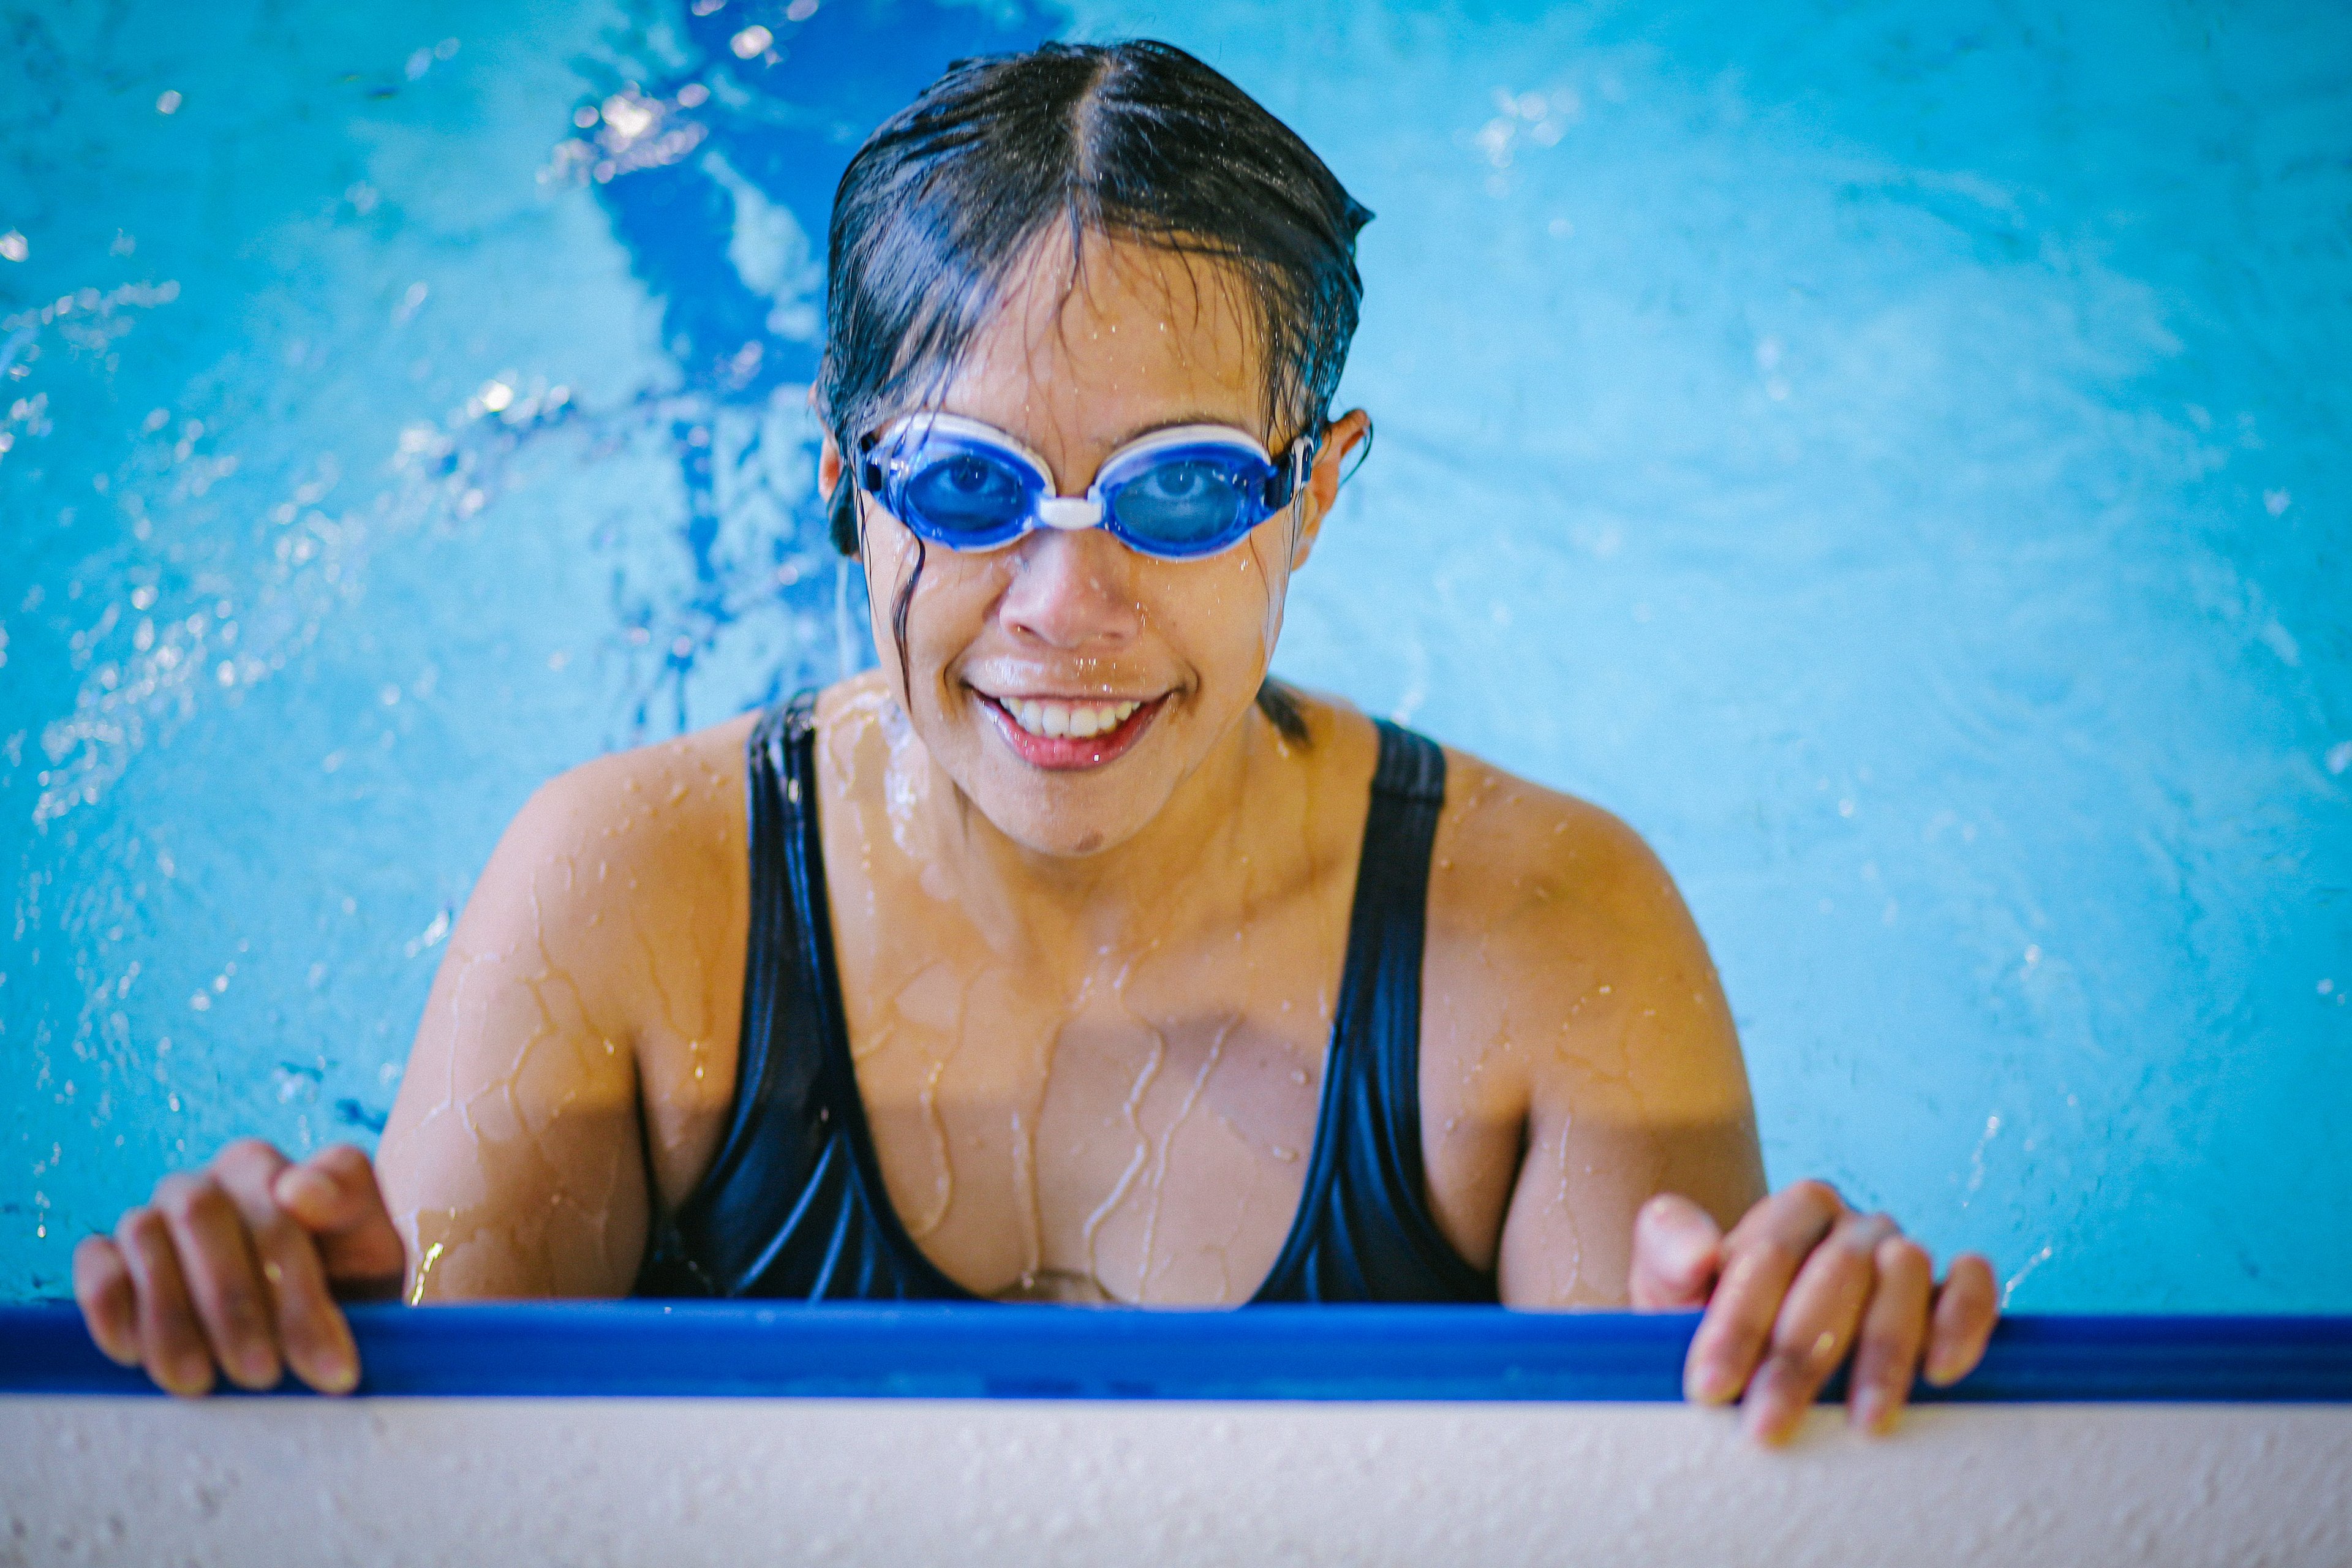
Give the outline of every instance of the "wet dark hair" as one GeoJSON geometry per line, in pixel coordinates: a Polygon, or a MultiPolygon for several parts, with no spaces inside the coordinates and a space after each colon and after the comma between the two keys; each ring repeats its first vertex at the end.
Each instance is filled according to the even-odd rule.
{"type": "MultiPolygon", "coordinates": [[[[847,463],[856,462],[857,440],[947,379],[1040,241],[1056,226],[1066,232],[1076,262],[1089,234],[1132,240],[1221,263],[1252,312],[1272,450],[1324,425],[1358,321],[1362,285],[1354,261],[1355,236],[1371,216],[1295,133],[1218,72],[1172,45],[1144,40],[1105,45],[1047,44],[1027,53],[960,60],[864,142],[839,183],[829,230],[826,342],[816,389],[820,412],[847,463]]],[[[846,474],[830,502],[833,542],[845,555],[861,552],[855,481],[846,474]]],[[[1305,735],[1296,704],[1269,680],[1258,702],[1288,739],[1305,735]]],[[[926,557],[919,540],[915,565],[892,606],[891,626],[905,672],[907,613],[926,557]]]]}

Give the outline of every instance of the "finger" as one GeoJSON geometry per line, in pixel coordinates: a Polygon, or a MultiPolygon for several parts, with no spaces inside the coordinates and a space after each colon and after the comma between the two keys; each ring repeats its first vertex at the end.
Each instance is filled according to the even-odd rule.
{"type": "Polygon", "coordinates": [[[92,1235],[79,1244],[73,1257],[74,1294],[94,1342],[108,1358],[125,1367],[138,1365],[141,1358],[136,1316],[137,1300],[128,1266],[116,1244],[104,1237],[92,1235]]]}
{"type": "Polygon", "coordinates": [[[1981,1360],[1999,1313],[1999,1297],[1990,1263],[1979,1255],[1963,1254],[1955,1258],[1936,1299],[1925,1369],[1928,1382],[1946,1387],[1966,1376],[1981,1360]]]}
{"type": "Polygon", "coordinates": [[[276,1331],[289,1365],[306,1384],[325,1393],[344,1394],[356,1384],[359,1361],[348,1324],[333,1300],[315,1237],[274,1199],[275,1179],[288,1163],[264,1144],[260,1152],[229,1152],[215,1164],[224,1184],[243,1216],[270,1296],[276,1331]]]}
{"type": "Polygon", "coordinates": [[[1874,1252],[1880,1242],[1897,1233],[1886,1216],[1849,1215],[1838,1222],[1801,1266],[1774,1321],[1770,1347],[1743,1401],[1744,1422],[1750,1436],[1767,1443],[1781,1441],[1792,1434],[1854,1342],[1874,1283],[1874,1252]]]}
{"type": "Polygon", "coordinates": [[[338,1295],[361,1297],[396,1293],[405,1263],[404,1245],[392,1219],[368,1155],[355,1146],[340,1143],[281,1170],[271,1187],[276,1201],[317,1237],[325,1275],[338,1295]]]}
{"type": "Polygon", "coordinates": [[[1723,1237],[1719,1226],[1702,1206],[1678,1194],[1660,1194],[1645,1203],[1636,1215],[1628,1295],[1636,1310],[1659,1310],[1704,1305],[1713,1289],[1720,1266],[1723,1237]]]}
{"type": "Polygon", "coordinates": [[[165,1221],[154,1209],[142,1205],[125,1212],[112,1238],[130,1272],[138,1305],[137,1318],[142,1359],[152,1379],[172,1393],[187,1395],[204,1394],[214,1384],[214,1364],[187,1293],[165,1221]]]}
{"type": "Polygon", "coordinates": [[[1798,1269],[1843,1211],[1835,1193],[1821,1183],[1802,1183],[1763,1201],[1744,1216],[1723,1245],[1724,1272],[1694,1339],[1685,1364],[1685,1396],[1700,1403],[1722,1403],[1738,1396],[1746,1386],[1769,1339],[1783,1300],[1798,1269]]]}
{"type": "Polygon", "coordinates": [[[1926,1251],[1908,1237],[1891,1236],[1880,1241],[1873,1257],[1876,1281],[1864,1319],[1849,1390],[1849,1422],[1860,1430],[1882,1435],[1891,1430],[1909,1395],[1926,1339],[1933,1281],[1931,1262],[1926,1251]]]}
{"type": "Polygon", "coordinates": [[[214,1358],[236,1384],[252,1389],[273,1387],[282,1373],[269,1299],[240,1213],[215,1175],[207,1172],[170,1175],[158,1184],[153,1205],[167,1224],[187,1292],[214,1358]]]}

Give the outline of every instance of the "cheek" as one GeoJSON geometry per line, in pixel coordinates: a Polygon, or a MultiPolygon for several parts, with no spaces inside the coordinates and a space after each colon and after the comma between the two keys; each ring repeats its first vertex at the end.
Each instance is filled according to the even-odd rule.
{"type": "Polygon", "coordinates": [[[1193,568],[1199,574],[1185,583],[1181,595],[1168,602],[1171,624],[1183,627],[1182,637],[1195,664],[1228,681],[1255,681],[1271,657],[1281,626],[1287,558],[1277,542],[1255,536],[1231,552],[1193,568]]]}
{"type": "Polygon", "coordinates": [[[957,656],[974,640],[995,596],[989,563],[936,547],[925,547],[901,526],[884,517],[868,520],[866,558],[869,625],[879,658],[902,689],[934,690],[957,656]]]}
{"type": "Polygon", "coordinates": [[[1261,660],[1270,664],[1283,623],[1290,557],[1286,534],[1269,539],[1268,533],[1284,521],[1277,517],[1253,537],[1245,553],[1250,591],[1257,595],[1259,650],[1261,660]]]}

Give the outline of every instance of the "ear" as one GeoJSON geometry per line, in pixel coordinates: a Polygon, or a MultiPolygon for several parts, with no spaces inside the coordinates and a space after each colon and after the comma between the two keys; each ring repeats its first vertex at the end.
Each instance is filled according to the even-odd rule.
{"type": "Polygon", "coordinates": [[[845,476],[845,467],[841,452],[833,436],[829,432],[823,435],[816,475],[820,500],[831,500],[835,489],[845,476]]]}
{"type": "Polygon", "coordinates": [[[1305,563],[1319,531],[1321,522],[1335,503],[1349,457],[1369,437],[1371,426],[1370,416],[1360,408],[1348,412],[1328,425],[1307,480],[1304,513],[1293,554],[1293,570],[1305,563]]]}

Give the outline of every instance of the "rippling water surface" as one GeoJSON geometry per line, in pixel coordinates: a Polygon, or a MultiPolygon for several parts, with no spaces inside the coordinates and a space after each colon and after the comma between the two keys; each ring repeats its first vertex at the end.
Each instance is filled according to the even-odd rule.
{"type": "Polygon", "coordinates": [[[1380,443],[1295,593],[1282,668],[1622,813],[1656,843],[1694,901],[1742,1020],[1774,1179],[1824,1173],[1945,1246],[1990,1249],[2021,1309],[2352,1310],[2352,595],[2345,433],[2352,419],[2352,16],[2335,7],[1904,3],[1554,6],[1328,0],[1277,6],[849,1],[182,6],[0,2],[0,1298],[60,1291],[73,1238],[239,1131],[301,1148],[379,1129],[442,941],[499,828],[539,779],[594,752],[707,722],[867,660],[859,595],[824,542],[806,417],[830,190],[856,138],[952,58],[1062,36],[1163,35],[1207,57],[1295,124],[1379,216],[1361,247],[1370,295],[1346,394],[1377,414],[1380,443]]]}

